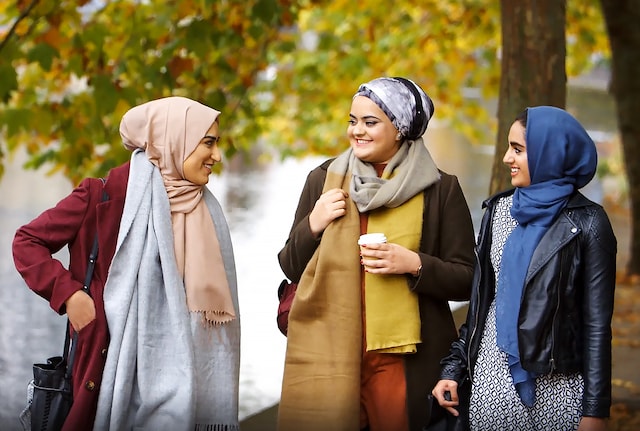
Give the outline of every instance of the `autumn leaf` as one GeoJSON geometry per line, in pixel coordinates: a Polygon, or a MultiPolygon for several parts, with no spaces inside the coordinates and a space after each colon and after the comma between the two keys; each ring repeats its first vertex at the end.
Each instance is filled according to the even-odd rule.
{"type": "MultiPolygon", "coordinates": [[[[486,140],[496,130],[493,116],[479,100],[466,98],[463,88],[480,89],[483,100],[496,97],[499,80],[500,22],[499,2],[481,1],[460,2],[428,0],[417,2],[399,0],[390,8],[365,0],[356,5],[346,0],[250,0],[244,1],[186,0],[181,2],[118,0],[67,2],[51,0],[24,0],[1,3],[0,66],[0,119],[19,119],[2,130],[3,150],[29,146],[33,167],[47,164],[76,181],[87,175],[97,176],[127,159],[116,128],[125,109],[157,97],[184,95],[212,105],[223,112],[225,135],[233,136],[225,148],[226,156],[249,152],[258,144],[271,146],[284,155],[335,154],[344,148],[345,114],[357,85],[381,75],[404,75],[417,81],[436,102],[436,118],[476,141],[486,140]],[[24,139],[28,130],[37,130],[37,139],[24,139]],[[87,142],[100,143],[100,158],[87,142]],[[25,109],[42,123],[21,117],[25,109]]],[[[597,2],[568,2],[568,32],[572,34],[569,60],[574,74],[589,66],[595,54],[609,54],[597,2]]]]}

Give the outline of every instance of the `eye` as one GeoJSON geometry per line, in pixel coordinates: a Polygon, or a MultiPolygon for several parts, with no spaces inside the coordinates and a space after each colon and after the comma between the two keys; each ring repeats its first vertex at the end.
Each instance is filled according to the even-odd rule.
{"type": "Polygon", "coordinates": [[[208,146],[213,146],[219,143],[221,137],[207,136],[203,139],[203,143],[208,146]]]}
{"type": "Polygon", "coordinates": [[[379,123],[376,121],[366,121],[365,123],[367,127],[372,127],[379,123]]]}

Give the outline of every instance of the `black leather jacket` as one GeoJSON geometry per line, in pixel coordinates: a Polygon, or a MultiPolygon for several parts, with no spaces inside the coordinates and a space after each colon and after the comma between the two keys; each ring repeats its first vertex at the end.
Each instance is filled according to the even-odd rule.
{"type": "MultiPolygon", "coordinates": [[[[611,403],[611,323],[614,300],[617,243],[609,220],[602,207],[576,192],[553,224],[542,238],[534,253],[527,273],[519,315],[518,339],[521,363],[526,370],[542,374],[582,372],[585,385],[583,399],[583,416],[608,417],[611,403]]],[[[441,378],[462,382],[468,375],[473,381],[473,372],[488,311],[495,294],[495,278],[490,259],[492,221],[496,203],[499,198],[512,194],[511,190],[487,199],[482,206],[486,208],[478,238],[477,255],[473,287],[466,323],[460,329],[460,338],[452,344],[450,355],[442,360],[441,378]]]]}

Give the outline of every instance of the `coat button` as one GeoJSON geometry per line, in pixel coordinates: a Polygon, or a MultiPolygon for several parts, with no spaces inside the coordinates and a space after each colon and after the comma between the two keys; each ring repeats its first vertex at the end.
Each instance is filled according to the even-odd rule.
{"type": "Polygon", "coordinates": [[[101,355],[104,359],[107,355],[107,349],[105,348],[101,350],[101,355]]]}
{"type": "Polygon", "coordinates": [[[95,388],[95,383],[93,381],[89,380],[85,382],[85,388],[89,391],[93,391],[95,388]]]}
{"type": "Polygon", "coordinates": [[[577,228],[575,227],[574,226],[571,230],[572,233],[576,233],[577,232],[577,228]]]}

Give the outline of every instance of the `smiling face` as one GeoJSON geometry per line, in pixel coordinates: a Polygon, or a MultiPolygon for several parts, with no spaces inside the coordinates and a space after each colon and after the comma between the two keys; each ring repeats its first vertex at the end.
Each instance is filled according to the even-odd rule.
{"type": "Polygon", "coordinates": [[[397,137],[398,131],[386,115],[369,97],[357,96],[352,101],[349,124],[347,131],[351,146],[356,157],[363,161],[371,163],[385,163],[389,161],[398,150],[401,142],[397,137]]]}
{"type": "Polygon", "coordinates": [[[511,184],[515,187],[528,187],[531,183],[526,147],[525,134],[525,128],[518,120],[511,125],[508,137],[509,146],[503,158],[503,162],[510,168],[511,180],[511,184]]]}
{"type": "Polygon", "coordinates": [[[183,171],[185,179],[197,185],[203,185],[207,184],[214,164],[221,161],[221,154],[218,147],[219,133],[219,126],[217,120],[209,129],[198,145],[183,163],[183,171]]]}

